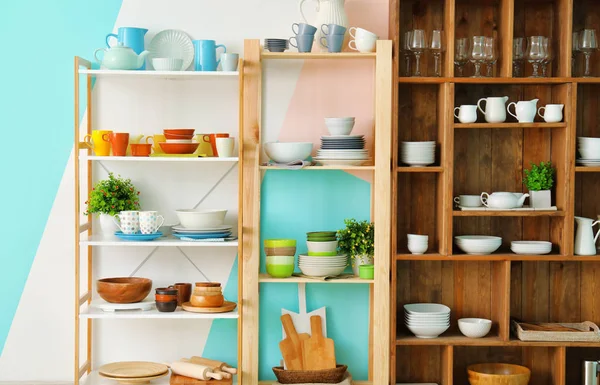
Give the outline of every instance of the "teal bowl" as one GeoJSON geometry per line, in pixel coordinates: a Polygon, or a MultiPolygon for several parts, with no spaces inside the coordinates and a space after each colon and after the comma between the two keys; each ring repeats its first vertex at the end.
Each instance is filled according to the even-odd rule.
{"type": "Polygon", "coordinates": [[[293,275],[294,269],[294,264],[266,264],[266,270],[269,275],[274,278],[287,278],[293,275]]]}

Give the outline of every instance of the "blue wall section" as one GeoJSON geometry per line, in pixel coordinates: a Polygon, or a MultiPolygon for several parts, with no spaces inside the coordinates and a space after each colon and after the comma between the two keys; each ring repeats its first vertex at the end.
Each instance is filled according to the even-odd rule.
{"type": "MultiPolygon", "coordinates": [[[[45,1],[40,0],[20,0],[0,2],[0,35],[4,37],[0,67],[0,124],[2,143],[0,158],[2,177],[0,199],[3,203],[3,220],[0,224],[0,294],[0,353],[3,347],[62,176],[73,144],[73,56],[78,55],[90,58],[94,49],[104,45],[104,36],[112,30],[121,5],[121,0],[84,1],[76,0],[45,1]],[[7,143],[27,143],[27,152],[18,146],[7,145],[7,143]]],[[[74,215],[70,211],[64,215],[74,215]]],[[[64,229],[70,234],[72,229],[64,229]]]]}

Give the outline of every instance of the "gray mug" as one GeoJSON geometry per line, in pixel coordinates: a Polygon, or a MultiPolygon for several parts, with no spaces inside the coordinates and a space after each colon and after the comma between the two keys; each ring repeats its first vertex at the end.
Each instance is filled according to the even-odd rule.
{"type": "Polygon", "coordinates": [[[305,23],[293,23],[292,26],[292,30],[295,35],[313,35],[317,32],[317,28],[309,24],[305,23]],[[297,30],[294,29],[296,26],[297,30]]]}
{"type": "Polygon", "coordinates": [[[321,32],[325,35],[344,35],[346,31],[346,27],[340,25],[334,24],[324,24],[322,25],[321,26],[321,32]]]}
{"type": "Polygon", "coordinates": [[[239,54],[231,53],[223,53],[220,58],[221,66],[222,71],[237,71],[239,58],[239,54]]]}
{"type": "Polygon", "coordinates": [[[292,46],[297,48],[299,53],[300,52],[311,52],[314,39],[314,35],[298,35],[290,38],[289,41],[292,46]],[[294,44],[292,41],[293,38],[295,40],[297,44],[294,44]]]}
{"type": "Polygon", "coordinates": [[[337,53],[341,52],[344,40],[345,35],[329,35],[325,36],[322,36],[320,40],[320,44],[324,47],[328,49],[328,52],[333,53],[337,53]]]}

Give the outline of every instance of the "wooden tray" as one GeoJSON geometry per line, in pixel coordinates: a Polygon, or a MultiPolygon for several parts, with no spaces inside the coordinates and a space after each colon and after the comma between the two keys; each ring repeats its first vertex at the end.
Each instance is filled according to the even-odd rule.
{"type": "Polygon", "coordinates": [[[176,374],[171,374],[170,385],[231,385],[233,381],[232,382],[232,378],[228,379],[218,380],[200,380],[176,374]]]}
{"type": "Polygon", "coordinates": [[[168,372],[168,368],[166,365],[158,363],[141,361],[128,361],[124,362],[115,362],[103,365],[97,370],[100,374],[106,377],[117,378],[141,378],[162,375],[168,372]]]}
{"type": "Polygon", "coordinates": [[[191,312],[202,313],[219,313],[230,312],[235,309],[237,305],[235,302],[225,301],[223,305],[219,307],[200,307],[192,306],[190,302],[186,302],[182,304],[183,310],[191,312]]]}
{"type": "Polygon", "coordinates": [[[513,330],[519,339],[523,341],[551,341],[582,342],[591,342],[600,341],[600,330],[598,326],[590,321],[586,321],[581,323],[518,323],[512,320],[512,326],[513,330]]]}
{"type": "Polygon", "coordinates": [[[123,378],[107,376],[100,373],[100,376],[108,379],[113,380],[123,385],[133,385],[146,384],[150,384],[152,380],[158,379],[168,375],[168,371],[159,375],[144,377],[123,378]]]}

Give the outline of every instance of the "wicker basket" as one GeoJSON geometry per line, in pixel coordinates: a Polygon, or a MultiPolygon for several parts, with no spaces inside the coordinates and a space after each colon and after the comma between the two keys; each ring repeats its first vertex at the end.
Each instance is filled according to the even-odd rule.
{"type": "Polygon", "coordinates": [[[347,369],[347,365],[337,365],[336,369],[314,370],[285,370],[280,366],[272,369],[280,384],[285,384],[321,383],[326,383],[333,384],[342,382],[347,369]]]}
{"type": "Polygon", "coordinates": [[[523,341],[552,341],[575,342],[595,342],[600,341],[600,331],[597,325],[589,321],[578,323],[571,323],[539,324],[539,325],[551,327],[553,325],[575,329],[579,331],[537,331],[525,330],[516,322],[512,320],[512,326],[513,330],[519,339],[523,341]]]}

